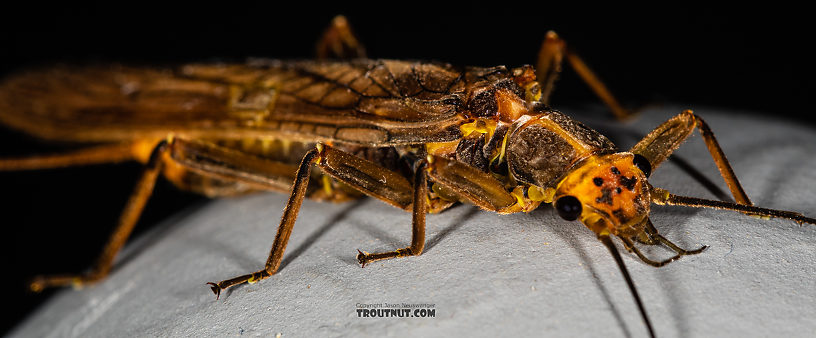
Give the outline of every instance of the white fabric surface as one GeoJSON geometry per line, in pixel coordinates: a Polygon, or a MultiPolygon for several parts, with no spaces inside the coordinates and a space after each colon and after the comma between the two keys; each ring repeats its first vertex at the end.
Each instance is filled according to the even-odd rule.
{"type": "MultiPolygon", "coordinates": [[[[228,290],[217,301],[204,282],[217,281],[263,267],[287,196],[280,194],[260,194],[241,198],[217,200],[181,213],[125,249],[112,276],[101,284],[78,291],[65,289],[10,333],[19,337],[203,336],[270,335],[281,333],[283,337],[364,336],[646,336],[645,328],[620,272],[604,246],[581,223],[562,221],[547,204],[533,213],[501,216],[464,205],[427,218],[427,247],[423,256],[375,262],[363,269],[355,262],[356,249],[381,252],[410,244],[410,214],[371,199],[343,204],[305,201],[278,274],[261,282],[228,290]],[[357,318],[356,303],[435,303],[436,318],[357,318]]],[[[783,220],[760,220],[732,212],[654,206],[651,219],[664,236],[686,248],[710,245],[702,255],[685,257],[659,270],[641,263],[634,255],[623,253],[659,337],[738,336],[816,336],[816,249],[816,227],[783,220]]],[[[764,116],[702,108],[694,110],[710,124],[750,197],[759,206],[797,211],[816,217],[816,132],[813,128],[764,116]]],[[[589,125],[603,131],[624,150],[668,117],[680,112],[681,106],[646,110],[633,123],[617,124],[598,109],[564,109],[565,113],[602,122],[589,125]]],[[[676,164],[669,161],[652,174],[651,183],[679,194],[709,198],[715,197],[676,164]]],[[[727,192],[697,132],[678,152],[679,157],[727,192]]],[[[668,249],[645,249],[653,257],[670,257],[668,249]]]]}

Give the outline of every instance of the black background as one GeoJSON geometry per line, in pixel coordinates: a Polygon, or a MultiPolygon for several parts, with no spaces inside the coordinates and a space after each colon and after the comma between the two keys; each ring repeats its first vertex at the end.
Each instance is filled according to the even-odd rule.
{"type": "MultiPolygon", "coordinates": [[[[288,59],[312,57],[315,41],[335,14],[345,14],[371,57],[434,60],[460,64],[486,66],[532,64],[546,30],[555,30],[575,48],[623,102],[633,106],[665,102],[694,107],[718,107],[774,116],[813,125],[811,99],[814,87],[811,45],[813,26],[804,9],[643,7],[535,5],[512,2],[450,6],[411,4],[330,6],[307,3],[284,5],[264,1],[250,4],[194,5],[152,5],[139,2],[90,8],[43,5],[0,9],[0,76],[25,68],[64,62],[118,62],[158,64],[213,60],[239,60],[251,56],[288,59]]],[[[91,264],[102,247],[138,175],[139,165],[124,164],[34,172],[0,173],[0,224],[2,228],[3,288],[6,312],[0,332],[7,331],[54,291],[36,295],[24,292],[24,280],[37,273],[81,272],[91,264]]],[[[161,181],[136,231],[142,231],[184,208],[203,204],[205,199],[176,190],[161,181]]],[[[59,151],[67,146],[46,144],[9,130],[0,129],[0,157],[59,151]]],[[[555,107],[599,103],[568,67],[552,99],[555,107]]]]}

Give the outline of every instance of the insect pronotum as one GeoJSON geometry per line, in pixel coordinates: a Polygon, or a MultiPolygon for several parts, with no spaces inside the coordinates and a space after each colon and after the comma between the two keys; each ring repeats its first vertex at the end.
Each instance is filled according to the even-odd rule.
{"type": "Polygon", "coordinates": [[[257,271],[209,284],[216,297],[232,286],[264,279],[278,271],[303,198],[341,201],[368,195],[412,213],[412,237],[409,246],[385,252],[358,252],[357,259],[361,266],[377,260],[420,255],[425,245],[425,214],[443,211],[458,202],[472,203],[483,209],[502,214],[533,211],[543,203],[550,203],[565,220],[581,220],[610,251],[627,283],[650,334],[655,335],[648,314],[612,238],[616,237],[645,264],[660,267],[681,257],[702,252],[706,247],[684,250],[659,234],[649,218],[651,204],[730,210],[754,216],[790,219],[798,223],[816,224],[816,220],[797,213],[753,206],[706,122],[687,110],[661,124],[628,151],[621,151],[604,136],[546,105],[564,58],[620,119],[629,114],[558,36],[549,32],[542,46],[536,67],[459,67],[438,63],[363,59],[364,51],[340,16],[327,31],[318,47],[318,61],[252,60],[243,64],[190,64],[174,69],[133,68],[124,66],[71,68],[59,67],[25,72],[6,78],[0,85],[0,122],[44,139],[94,143],[99,145],[64,154],[0,160],[0,170],[27,170],[136,160],[146,165],[109,241],[92,270],[85,274],[34,277],[30,289],[95,283],[109,274],[115,257],[132,230],[160,175],[180,188],[210,196],[225,196],[267,190],[291,192],[265,267],[257,271]],[[697,128],[736,203],[681,196],[651,185],[647,179],[697,128]],[[663,245],[676,253],[670,259],[654,260],[643,254],[638,245],[663,245]]]}

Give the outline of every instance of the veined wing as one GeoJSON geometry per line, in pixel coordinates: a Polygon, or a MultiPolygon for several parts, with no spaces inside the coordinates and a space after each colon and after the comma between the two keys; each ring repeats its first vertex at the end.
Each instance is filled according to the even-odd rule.
{"type": "Polygon", "coordinates": [[[447,65],[416,62],[360,60],[351,62],[327,62],[311,61],[291,62],[256,60],[243,64],[193,64],[174,69],[137,68],[121,66],[71,68],[58,67],[19,74],[0,83],[0,120],[10,126],[44,138],[77,141],[118,141],[139,138],[161,138],[171,133],[196,137],[239,139],[251,137],[288,138],[297,140],[363,144],[373,146],[448,141],[459,137],[458,125],[463,117],[459,113],[464,98],[465,82],[460,72],[447,65]]]}

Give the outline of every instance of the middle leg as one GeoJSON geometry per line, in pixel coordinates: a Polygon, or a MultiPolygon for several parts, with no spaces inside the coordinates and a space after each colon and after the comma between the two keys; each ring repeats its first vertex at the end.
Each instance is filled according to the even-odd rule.
{"type": "Polygon", "coordinates": [[[323,144],[318,144],[315,149],[308,152],[303,158],[299,166],[289,199],[284,210],[277,233],[265,266],[262,270],[214,283],[208,283],[218,298],[224,289],[245,283],[253,283],[269,277],[278,271],[290,236],[307,188],[312,165],[316,165],[325,173],[337,180],[367,195],[374,197],[399,208],[413,211],[413,232],[411,246],[390,252],[374,254],[360,253],[358,260],[363,265],[374,260],[415,255],[421,254],[424,244],[425,217],[428,195],[426,174],[421,165],[415,176],[415,182],[422,182],[417,189],[401,174],[387,169],[378,164],[323,144]]]}
{"type": "Polygon", "coordinates": [[[542,86],[542,91],[541,102],[549,105],[549,99],[562,68],[562,62],[565,58],[572,68],[590,88],[607,106],[618,120],[625,120],[634,114],[631,111],[623,107],[611,92],[595,73],[590,69],[580,56],[567,46],[566,42],[559,37],[555,32],[549,31],[546,36],[539,51],[538,59],[536,67],[537,71],[537,77],[542,86]]]}
{"type": "Polygon", "coordinates": [[[410,246],[392,251],[379,253],[370,253],[358,250],[358,254],[357,259],[362,267],[371,262],[392,258],[396,258],[420,255],[424,249],[425,241],[425,217],[428,210],[428,195],[427,172],[426,170],[427,162],[423,160],[417,167],[414,177],[413,202],[412,213],[412,237],[410,246]]]}

